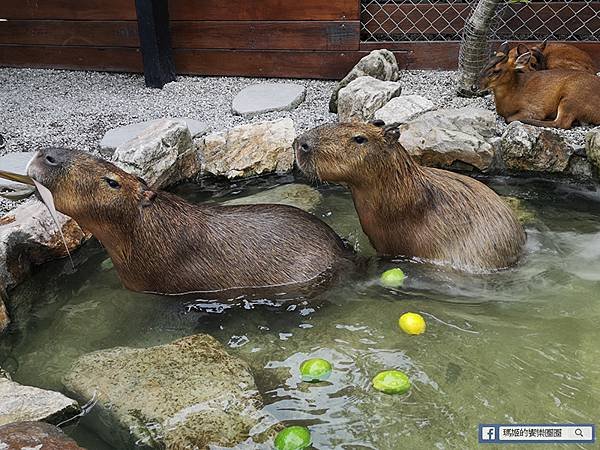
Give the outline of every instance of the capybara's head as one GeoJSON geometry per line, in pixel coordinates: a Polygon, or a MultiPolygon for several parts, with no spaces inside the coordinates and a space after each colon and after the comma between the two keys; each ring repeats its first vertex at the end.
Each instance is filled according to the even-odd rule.
{"type": "Polygon", "coordinates": [[[381,121],[375,121],[368,123],[342,123],[322,125],[303,134],[295,140],[294,147],[298,165],[303,172],[312,177],[325,181],[348,183],[360,183],[362,178],[372,180],[379,171],[379,166],[389,160],[389,151],[403,151],[398,143],[399,132],[396,124],[387,126],[381,121]]]}
{"type": "Polygon", "coordinates": [[[514,64],[519,56],[529,53],[530,54],[527,59],[527,63],[522,65],[518,71],[525,72],[542,70],[546,69],[545,58],[543,51],[545,47],[545,42],[539,46],[533,46],[530,48],[526,45],[520,43],[509,51],[509,57],[508,59],[511,64],[514,64]]]}
{"type": "Polygon", "coordinates": [[[86,153],[79,151],[61,148],[47,148],[37,151],[28,166],[27,174],[50,190],[57,210],[72,217],[83,226],[98,225],[96,226],[130,223],[140,209],[151,205],[156,195],[141,178],[127,173],[109,162],[86,153]]]}

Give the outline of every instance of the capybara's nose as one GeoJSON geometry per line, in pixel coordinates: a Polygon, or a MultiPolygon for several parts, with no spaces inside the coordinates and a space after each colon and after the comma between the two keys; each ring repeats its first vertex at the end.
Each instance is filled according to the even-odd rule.
{"type": "Polygon", "coordinates": [[[45,165],[53,167],[65,164],[71,157],[69,150],[58,148],[46,148],[38,150],[37,154],[37,158],[45,165]]]}
{"type": "Polygon", "coordinates": [[[312,146],[307,136],[305,135],[301,135],[295,139],[293,146],[296,151],[301,151],[305,153],[308,153],[312,151],[312,146]]]}

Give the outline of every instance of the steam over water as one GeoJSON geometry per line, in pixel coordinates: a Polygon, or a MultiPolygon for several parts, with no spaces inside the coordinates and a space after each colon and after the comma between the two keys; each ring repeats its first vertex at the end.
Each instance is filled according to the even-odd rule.
{"type": "MultiPolygon", "coordinates": [[[[92,244],[72,256],[78,268],[74,271],[67,260],[51,264],[13,292],[12,304],[17,306],[15,322],[26,323],[0,342],[0,363],[18,382],[61,390],[60,380],[75,358],[90,351],[117,346],[152,346],[195,333],[211,333],[234,353],[251,364],[268,411],[279,420],[310,427],[316,449],[376,450],[475,448],[478,423],[597,423],[600,413],[600,197],[596,192],[564,188],[548,183],[496,179],[490,184],[500,193],[521,198],[536,218],[527,225],[528,254],[517,268],[484,277],[458,274],[411,262],[373,262],[364,278],[344,280],[312,301],[300,300],[279,306],[249,304],[240,300],[237,305],[184,305],[176,299],[136,294],[123,290],[101,247],[92,244]],[[414,384],[409,394],[391,397],[373,390],[369,381],[380,370],[395,368],[406,372],[414,384]],[[329,381],[313,385],[300,382],[298,365],[310,355],[330,359],[335,369],[329,381]],[[405,311],[421,312],[427,322],[427,333],[416,338],[402,334],[396,320],[405,311]],[[377,282],[380,272],[397,264],[408,276],[403,288],[396,291],[381,287],[377,282]]],[[[322,187],[323,200],[316,213],[359,247],[361,254],[373,254],[362,234],[348,193],[339,187],[322,187]]],[[[235,187],[219,198],[194,186],[181,187],[179,192],[196,201],[219,201],[268,188],[256,183],[235,187]]],[[[90,450],[104,450],[109,448],[85,428],[86,421],[69,432],[90,450]]]]}

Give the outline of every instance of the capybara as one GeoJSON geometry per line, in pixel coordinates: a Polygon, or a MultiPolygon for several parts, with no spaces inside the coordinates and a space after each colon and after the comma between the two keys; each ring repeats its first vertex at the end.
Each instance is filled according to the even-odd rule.
{"type": "Polygon", "coordinates": [[[416,257],[471,272],[485,272],[509,267],[519,261],[525,242],[525,232],[512,211],[499,196],[481,182],[462,175],[439,169],[423,167],[416,163],[398,141],[399,133],[397,126],[385,126],[380,120],[368,124],[344,123],[319,126],[297,138],[294,144],[298,165],[308,175],[323,181],[342,183],[349,186],[362,228],[379,254],[386,256],[401,256],[416,257]]]}
{"type": "Polygon", "coordinates": [[[551,70],[527,71],[532,57],[531,52],[510,54],[508,44],[504,43],[496,52],[481,72],[479,78],[479,88],[483,90],[488,89],[493,92],[497,114],[505,118],[507,122],[519,121],[531,125],[569,129],[574,124],[587,124],[600,125],[600,77],[582,71],[568,70],[551,70]]]}
{"type": "Polygon", "coordinates": [[[555,70],[559,69],[566,70],[575,70],[587,72],[594,75],[599,71],[590,55],[586,52],[573,45],[561,43],[549,43],[545,42],[530,47],[524,44],[519,44],[509,50],[509,56],[515,58],[524,53],[531,52],[532,56],[528,65],[521,70],[525,71],[546,70],[555,70]]]}
{"type": "Polygon", "coordinates": [[[284,291],[293,284],[307,284],[352,263],[353,254],[331,228],[310,214],[294,207],[268,204],[239,206],[194,205],[173,194],[152,189],[140,178],[125,172],[109,162],[80,151],[54,148],[37,151],[28,167],[28,175],[47,187],[53,194],[56,209],[74,219],[97,238],[106,249],[123,284],[130,290],[163,294],[206,293],[228,290],[238,292],[252,289],[280,288],[284,291]]]}

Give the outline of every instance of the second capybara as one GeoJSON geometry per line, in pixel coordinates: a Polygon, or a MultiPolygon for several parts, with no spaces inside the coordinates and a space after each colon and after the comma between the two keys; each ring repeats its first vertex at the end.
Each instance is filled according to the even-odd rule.
{"type": "Polygon", "coordinates": [[[471,272],[483,272],[506,268],[516,263],[522,254],[526,238],[524,230],[513,212],[495,192],[480,182],[466,176],[439,169],[424,167],[415,162],[398,141],[399,132],[396,126],[385,126],[380,120],[369,124],[355,123],[343,123],[320,126],[298,137],[294,144],[298,165],[308,175],[323,181],[342,183],[349,186],[362,228],[379,254],[387,256],[402,256],[413,257],[471,272]]]}
{"type": "Polygon", "coordinates": [[[48,188],[53,195],[56,209],[74,219],[100,241],[107,251],[123,284],[130,290],[163,294],[214,293],[222,291],[244,292],[255,289],[278,288],[285,292],[293,285],[323,282],[323,276],[332,275],[341,268],[352,264],[353,254],[331,228],[311,214],[290,206],[268,204],[239,206],[200,205],[192,204],[173,194],[152,189],[143,180],[120,169],[111,163],[80,151],[52,148],[38,151],[28,166],[28,175],[48,188]]]}
{"type": "Polygon", "coordinates": [[[548,70],[576,70],[590,73],[594,75],[599,71],[590,55],[586,52],[571,44],[559,43],[548,43],[545,41],[540,44],[534,45],[530,47],[524,44],[518,44],[509,51],[509,57],[516,59],[519,55],[529,52],[533,55],[529,63],[524,69],[525,71],[548,70]]]}

